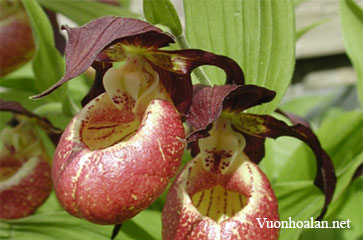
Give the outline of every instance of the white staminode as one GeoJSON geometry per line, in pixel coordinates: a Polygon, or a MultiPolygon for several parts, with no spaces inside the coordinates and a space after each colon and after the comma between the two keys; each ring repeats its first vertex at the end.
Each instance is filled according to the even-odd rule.
{"type": "Polygon", "coordinates": [[[219,168],[220,172],[223,174],[227,172],[233,161],[237,156],[241,155],[245,147],[246,143],[245,139],[242,134],[234,131],[231,126],[231,120],[227,118],[220,118],[213,124],[213,128],[209,132],[210,136],[199,140],[200,153],[200,157],[203,158],[203,165],[206,170],[209,171],[211,170],[213,163],[216,159],[213,159],[213,157],[219,154],[220,159],[219,168]]]}
{"type": "MultiPolygon", "coordinates": [[[[150,65],[145,59],[144,57],[137,55],[130,55],[124,64],[119,68],[112,68],[107,71],[103,79],[103,83],[105,90],[107,94],[118,109],[122,109],[123,105],[122,99],[123,101],[125,98],[125,94],[131,97],[135,102],[139,102],[149,94],[155,90],[159,83],[159,78],[158,73],[154,71],[150,65]]],[[[136,109],[136,104],[133,108],[136,109]]]]}

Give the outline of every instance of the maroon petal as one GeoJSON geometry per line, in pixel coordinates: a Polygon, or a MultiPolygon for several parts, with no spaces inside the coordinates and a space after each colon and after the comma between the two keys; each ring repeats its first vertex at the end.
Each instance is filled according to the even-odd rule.
{"type": "Polygon", "coordinates": [[[229,85],[209,87],[201,85],[195,85],[193,91],[193,100],[186,120],[196,131],[187,139],[190,140],[194,139],[196,134],[199,134],[206,129],[209,124],[219,118],[223,109],[230,112],[239,112],[254,106],[271,101],[275,97],[275,92],[269,90],[264,88],[253,85],[239,85],[233,84],[229,85]]]}
{"type": "Polygon", "coordinates": [[[363,175],[363,162],[356,170],[356,171],[353,176],[351,182],[363,175]]]}
{"type": "Polygon", "coordinates": [[[189,107],[191,102],[192,88],[190,77],[190,73],[196,68],[203,65],[211,65],[219,67],[226,72],[226,83],[233,83],[244,84],[244,76],[242,70],[236,62],[227,57],[195,49],[191,49],[172,51],[166,51],[153,49],[149,49],[132,46],[132,43],[127,43],[124,41],[111,46],[98,55],[97,60],[102,61],[120,61],[125,58],[124,54],[119,54],[126,51],[140,54],[147,59],[153,64],[153,68],[159,73],[160,78],[180,113],[185,114],[189,107]]]}
{"type": "Polygon", "coordinates": [[[246,141],[246,146],[244,150],[244,151],[246,154],[251,160],[253,162],[257,164],[262,160],[265,155],[265,149],[264,145],[265,141],[265,138],[262,138],[246,134],[242,133],[246,141]]]}
{"type": "Polygon", "coordinates": [[[23,107],[18,103],[14,101],[8,101],[1,99],[0,100],[0,111],[6,111],[22,115],[32,118],[39,118],[38,116],[29,111],[23,107]]]}
{"type": "Polygon", "coordinates": [[[49,120],[45,118],[39,116],[29,111],[23,107],[18,103],[13,101],[6,101],[2,99],[0,99],[0,111],[6,111],[25,116],[31,118],[35,119],[39,125],[40,126],[45,130],[50,138],[53,142],[55,144],[57,144],[59,140],[62,133],[62,130],[59,129],[53,126],[49,120]]]}
{"type": "Polygon", "coordinates": [[[108,69],[112,67],[112,65],[111,63],[107,63],[99,62],[95,61],[92,65],[92,66],[96,71],[95,78],[93,84],[91,88],[85,97],[83,98],[81,103],[83,108],[88,102],[89,102],[96,97],[105,91],[102,80],[104,75],[108,69]]]}
{"type": "Polygon", "coordinates": [[[326,152],[322,148],[318,139],[311,129],[301,124],[298,124],[293,126],[289,126],[284,122],[267,115],[243,114],[231,114],[234,127],[247,134],[257,137],[264,138],[268,137],[275,138],[282,136],[289,136],[297,138],[306,143],[312,150],[316,156],[317,166],[317,174],[314,183],[325,195],[325,202],[321,213],[317,219],[322,219],[333,196],[337,179],[335,174],[334,167],[330,158],[326,152]]]}
{"type": "Polygon", "coordinates": [[[169,51],[157,50],[149,51],[145,53],[145,57],[150,61],[156,65],[169,71],[175,72],[181,74],[189,74],[196,68],[203,65],[211,65],[216,66],[224,70],[226,74],[226,83],[229,84],[236,83],[234,84],[244,85],[244,76],[243,72],[237,63],[233,60],[225,56],[213,54],[213,53],[197,49],[186,49],[184,50],[169,51]]]}
{"type": "Polygon", "coordinates": [[[92,21],[86,25],[79,28],[71,28],[66,26],[62,27],[67,31],[69,39],[65,49],[66,63],[66,67],[65,74],[61,80],[47,90],[40,94],[32,97],[35,98],[39,98],[47,95],[69,80],[77,76],[86,70],[96,59],[98,54],[108,46],[112,43],[112,45],[120,41],[139,45],[145,48],[157,48],[165,46],[174,41],[169,35],[164,33],[159,29],[143,21],[135,19],[127,18],[106,16],[92,21]]]}
{"type": "Polygon", "coordinates": [[[54,36],[55,44],[55,45],[57,49],[61,54],[62,55],[64,55],[65,48],[66,42],[65,37],[61,34],[57,18],[57,14],[53,11],[49,9],[45,8],[44,7],[45,12],[47,15],[51,24],[54,36]]]}
{"type": "Polygon", "coordinates": [[[166,70],[155,65],[152,65],[153,69],[158,72],[160,81],[162,82],[164,86],[172,100],[174,105],[179,112],[182,116],[184,118],[188,111],[192,101],[192,96],[193,88],[191,80],[190,75],[186,74],[179,74],[172,72],[166,70]]]}
{"type": "Polygon", "coordinates": [[[301,117],[295,114],[288,112],[280,110],[282,109],[278,109],[274,112],[276,112],[282,115],[290,120],[292,124],[297,125],[297,124],[301,124],[309,128],[311,128],[310,123],[308,121],[301,117]]]}

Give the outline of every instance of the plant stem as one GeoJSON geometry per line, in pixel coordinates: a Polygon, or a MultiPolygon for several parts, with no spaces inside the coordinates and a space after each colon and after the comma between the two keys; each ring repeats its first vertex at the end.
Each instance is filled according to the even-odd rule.
{"type": "MultiPolygon", "coordinates": [[[[197,77],[199,82],[204,85],[213,86],[213,84],[205,73],[201,68],[196,68],[194,71],[195,76],[197,77]]],[[[184,35],[182,34],[176,38],[177,42],[183,50],[184,49],[188,49],[190,48],[184,35]]]]}

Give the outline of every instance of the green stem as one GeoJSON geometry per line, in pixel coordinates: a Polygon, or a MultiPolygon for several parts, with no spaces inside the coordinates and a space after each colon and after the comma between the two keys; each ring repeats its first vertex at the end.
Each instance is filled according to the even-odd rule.
{"type": "MultiPolygon", "coordinates": [[[[198,79],[199,82],[204,85],[213,86],[213,84],[208,77],[204,71],[200,68],[196,68],[193,72],[198,79]]],[[[184,49],[188,49],[190,48],[184,35],[182,34],[176,38],[177,42],[183,50],[184,49]]]]}

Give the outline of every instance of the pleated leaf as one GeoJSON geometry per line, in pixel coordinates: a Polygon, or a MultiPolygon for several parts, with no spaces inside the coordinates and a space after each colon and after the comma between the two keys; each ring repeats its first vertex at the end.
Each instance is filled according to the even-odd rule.
{"type": "Polygon", "coordinates": [[[129,11],[129,10],[124,7],[116,6],[100,2],[94,1],[79,0],[71,1],[56,1],[42,0],[38,0],[41,5],[54,11],[61,13],[69,18],[75,22],[79,25],[83,25],[94,19],[104,16],[120,16],[127,17],[138,18],[138,15],[129,11]]]}
{"type": "MultiPolygon", "coordinates": [[[[245,74],[246,80],[246,84],[254,84],[268,88],[277,92],[277,96],[271,103],[255,108],[251,112],[258,113],[270,113],[274,110],[284,94],[290,82],[294,67],[295,61],[295,22],[293,1],[291,0],[212,0],[184,0],[184,6],[186,22],[186,36],[191,48],[199,48],[230,57],[236,61],[242,68],[245,74]]],[[[213,84],[223,84],[225,79],[223,73],[217,69],[207,68],[206,73],[213,84]]]]}

